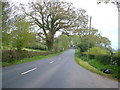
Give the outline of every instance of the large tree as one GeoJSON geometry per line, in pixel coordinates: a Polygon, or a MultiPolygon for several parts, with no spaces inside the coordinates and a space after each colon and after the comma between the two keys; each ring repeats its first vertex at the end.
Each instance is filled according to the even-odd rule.
{"type": "MultiPolygon", "coordinates": [[[[53,46],[54,39],[54,35],[55,35],[57,31],[70,30],[74,27],[75,27],[75,22],[79,19],[76,19],[76,12],[71,3],[63,2],[59,2],[45,1],[47,2],[41,1],[35,1],[37,2],[33,2],[29,3],[29,12],[23,8],[23,12],[24,11],[26,15],[30,16],[30,17],[33,21],[33,23],[39,27],[39,33],[38,35],[43,38],[46,42],[49,50],[52,50],[53,46]]],[[[82,20],[81,18],[80,20],[82,20]]]]}

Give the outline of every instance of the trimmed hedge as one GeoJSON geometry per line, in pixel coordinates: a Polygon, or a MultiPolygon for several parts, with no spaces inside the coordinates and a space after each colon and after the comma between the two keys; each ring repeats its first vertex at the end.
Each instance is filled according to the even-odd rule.
{"type": "Polygon", "coordinates": [[[120,57],[118,56],[112,55],[114,56],[106,55],[97,55],[96,57],[95,55],[95,59],[102,63],[102,64],[107,65],[116,65],[120,66],[120,57]]]}
{"type": "Polygon", "coordinates": [[[100,62],[98,60],[92,59],[94,60],[90,60],[89,63],[90,65],[101,71],[105,71],[103,70],[107,68],[108,69],[110,69],[111,75],[116,78],[119,79],[120,79],[120,66],[112,65],[104,65],[100,62]]]}
{"type": "Polygon", "coordinates": [[[86,56],[82,56],[81,58],[80,56],[81,60],[86,61],[88,61],[86,56]]]}
{"type": "Polygon", "coordinates": [[[91,55],[90,53],[89,58],[90,59],[94,59],[95,57],[95,55],[91,55]]]}
{"type": "Polygon", "coordinates": [[[14,60],[21,60],[19,59],[29,58],[35,56],[46,55],[54,53],[55,52],[42,52],[28,51],[24,50],[20,51],[14,50],[3,50],[2,53],[2,62],[12,62],[14,60]]]}
{"type": "Polygon", "coordinates": [[[107,55],[98,55],[94,57],[96,58],[95,59],[102,63],[102,64],[107,65],[111,64],[111,56],[107,55]]]}
{"type": "MultiPolygon", "coordinates": [[[[89,54],[89,59],[95,59],[102,63],[102,64],[107,65],[116,65],[120,66],[120,56],[112,55],[114,56],[108,55],[93,55],[89,54]]],[[[80,58],[85,61],[87,61],[86,58],[87,60],[87,55],[86,54],[82,54],[82,56],[80,58]]]]}
{"type": "Polygon", "coordinates": [[[112,63],[113,65],[117,65],[120,66],[120,56],[113,56],[112,59],[112,63]]]}
{"type": "MultiPolygon", "coordinates": [[[[101,71],[102,71],[107,68],[110,69],[111,73],[112,76],[118,79],[120,79],[120,54],[106,55],[95,55],[89,54],[89,62],[87,59],[87,54],[82,54],[81,58],[80,56],[81,60],[86,61],[88,61],[90,65],[101,71]]],[[[79,56],[79,54],[77,51],[76,54],[77,55],[79,56]]]]}

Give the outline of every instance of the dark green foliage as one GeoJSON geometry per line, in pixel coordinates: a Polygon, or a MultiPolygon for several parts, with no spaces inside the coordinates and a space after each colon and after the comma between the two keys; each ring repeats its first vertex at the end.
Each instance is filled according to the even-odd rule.
{"type": "Polygon", "coordinates": [[[44,47],[34,46],[29,46],[31,47],[27,47],[27,48],[40,50],[46,50],[48,49],[44,47]]]}
{"type": "Polygon", "coordinates": [[[86,61],[88,61],[86,56],[82,56],[81,58],[80,56],[81,60],[86,61]]]}
{"type": "MultiPolygon", "coordinates": [[[[113,55],[110,55],[108,51],[105,51],[103,52],[103,50],[101,50],[101,53],[99,49],[98,51],[94,51],[94,53],[93,54],[90,53],[90,54],[88,54],[89,60],[91,60],[91,59],[95,59],[105,65],[117,65],[120,66],[120,56],[119,53],[113,55]],[[96,53],[95,53],[96,52],[96,53]],[[108,52],[108,53],[107,52],[108,52]],[[99,53],[100,53],[100,54],[99,53]],[[103,53],[103,54],[102,54],[103,53]]],[[[87,53],[83,52],[83,54],[81,55],[82,52],[78,52],[76,53],[82,60],[86,60],[87,62],[86,57],[87,57],[87,53]],[[82,56],[82,57],[81,57],[82,56]]],[[[79,51],[79,50],[78,50],[79,51]]]]}
{"type": "Polygon", "coordinates": [[[120,79],[120,66],[112,66],[111,69],[111,73],[113,77],[120,79]]]}
{"type": "Polygon", "coordinates": [[[93,47],[88,50],[86,51],[88,52],[84,52],[84,54],[97,55],[110,55],[110,51],[104,48],[97,47],[93,47]]]}
{"type": "Polygon", "coordinates": [[[98,61],[94,59],[90,59],[92,60],[89,60],[89,64],[94,67],[101,71],[102,71],[107,68],[107,69],[111,69],[109,67],[109,65],[104,65],[98,61]]]}
{"type": "Polygon", "coordinates": [[[27,48],[40,50],[47,50],[47,47],[44,45],[37,43],[39,44],[35,44],[27,47],[27,48]]]}
{"type": "MultiPolygon", "coordinates": [[[[120,53],[117,52],[116,54],[112,55],[106,54],[105,56],[104,54],[102,55],[99,54],[95,55],[89,54],[89,60],[87,60],[87,54],[84,54],[83,52],[82,56],[80,56],[80,59],[86,61],[88,61],[90,65],[103,72],[105,69],[109,69],[110,70],[110,74],[114,77],[118,79],[120,79],[120,53]]],[[[80,54],[80,51],[79,53],[77,49],[76,51],[76,55],[79,56],[80,54]]]]}
{"type": "Polygon", "coordinates": [[[88,50],[88,43],[85,41],[81,41],[83,42],[79,45],[79,49],[80,48],[82,52],[84,52],[88,50]]]}
{"type": "Polygon", "coordinates": [[[52,52],[41,52],[29,51],[21,50],[23,51],[11,50],[3,50],[2,53],[2,62],[11,62],[15,60],[19,60],[25,58],[29,58],[35,56],[46,55],[54,53],[52,52]]]}
{"type": "Polygon", "coordinates": [[[90,53],[89,58],[90,59],[94,59],[95,57],[95,55],[91,55],[90,53]]]}
{"type": "Polygon", "coordinates": [[[78,56],[81,57],[82,55],[82,54],[81,50],[77,51],[79,52],[78,56]]]}
{"type": "Polygon", "coordinates": [[[120,66],[120,56],[113,56],[112,59],[112,63],[113,65],[117,65],[120,66]]]}
{"type": "Polygon", "coordinates": [[[69,48],[70,46],[70,38],[66,35],[62,34],[64,35],[61,35],[56,38],[55,39],[53,46],[54,46],[53,49],[53,50],[57,52],[62,51],[69,48]]]}
{"type": "Polygon", "coordinates": [[[81,57],[82,55],[81,50],[80,49],[76,49],[75,54],[77,55],[75,56],[81,57]]]}
{"type": "Polygon", "coordinates": [[[101,71],[102,71],[107,68],[108,69],[110,69],[111,75],[116,78],[119,79],[120,79],[120,74],[119,76],[120,72],[119,74],[120,70],[120,66],[110,65],[105,65],[97,60],[93,59],[89,61],[89,64],[101,71]]]}
{"type": "Polygon", "coordinates": [[[102,64],[107,65],[111,64],[111,56],[107,55],[96,55],[95,58],[97,60],[102,63],[102,64]]]}
{"type": "Polygon", "coordinates": [[[95,59],[102,63],[102,64],[107,65],[116,65],[120,66],[120,57],[118,56],[112,55],[114,56],[106,55],[97,55],[96,57],[95,55],[95,59]]]}

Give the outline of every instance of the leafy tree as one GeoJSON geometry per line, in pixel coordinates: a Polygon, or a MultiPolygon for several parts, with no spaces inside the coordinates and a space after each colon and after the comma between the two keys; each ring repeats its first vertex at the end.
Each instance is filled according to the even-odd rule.
{"type": "Polygon", "coordinates": [[[43,50],[47,50],[46,42],[36,35],[36,38],[34,39],[34,43],[32,43],[32,44],[27,46],[27,48],[36,49],[43,50]]]}
{"type": "Polygon", "coordinates": [[[25,21],[25,19],[21,17],[19,17],[15,24],[14,23],[15,27],[14,30],[11,32],[12,36],[12,43],[13,47],[17,48],[17,50],[23,50],[21,49],[27,46],[32,43],[33,43],[33,42],[35,38],[35,37],[34,33],[30,32],[31,30],[31,26],[30,28],[31,24],[29,22],[25,21]]]}
{"type": "Polygon", "coordinates": [[[72,37],[71,41],[72,45],[74,45],[79,46],[81,42],[81,40],[79,36],[77,35],[72,35],[72,37]]]}
{"type": "Polygon", "coordinates": [[[55,40],[54,43],[54,47],[55,51],[64,50],[70,47],[70,40],[68,36],[63,34],[63,35],[58,36],[55,40]]]}
{"type": "Polygon", "coordinates": [[[76,33],[79,37],[81,39],[81,43],[80,43],[79,47],[81,50],[83,52],[87,50],[88,50],[88,45],[89,43],[89,48],[93,47],[94,46],[95,46],[98,41],[99,40],[97,40],[99,36],[98,31],[97,29],[92,29],[90,30],[86,28],[78,28],[80,29],[76,29],[74,33],[76,33]]]}
{"type": "Polygon", "coordinates": [[[107,49],[111,49],[110,44],[111,46],[111,41],[106,37],[102,37],[102,35],[99,39],[99,46],[102,47],[106,48],[107,49]]]}
{"type": "MultiPolygon", "coordinates": [[[[43,38],[46,42],[49,50],[52,50],[53,46],[54,38],[54,34],[55,36],[56,32],[61,31],[69,31],[74,30],[73,27],[74,27],[78,24],[75,24],[79,21],[79,22],[83,22],[83,19],[80,18],[80,15],[83,16],[83,12],[78,12],[80,13],[79,15],[79,19],[75,17],[77,16],[76,12],[71,3],[63,2],[59,2],[45,1],[47,2],[39,1],[35,1],[37,2],[33,2],[29,3],[29,12],[26,11],[24,7],[23,9],[24,13],[29,16],[30,16],[33,21],[33,23],[39,27],[39,36],[43,38]]],[[[83,11],[82,9],[81,11],[83,11]]],[[[83,18],[85,17],[81,17],[83,18]]]]}
{"type": "Polygon", "coordinates": [[[110,44],[111,44],[109,39],[105,37],[102,37],[98,31],[98,30],[93,28],[90,30],[86,28],[79,28],[81,29],[76,29],[75,32],[78,36],[79,34],[79,36],[81,40],[81,44],[78,46],[80,47],[82,52],[86,51],[87,50],[90,48],[95,47],[95,46],[108,49],[109,48],[110,50],[110,44]],[[89,44],[89,48],[88,47],[89,44]]]}
{"type": "Polygon", "coordinates": [[[103,48],[95,47],[91,48],[89,48],[91,49],[86,52],[83,53],[85,54],[98,55],[105,55],[109,54],[110,56],[110,52],[107,50],[103,48]]]}
{"type": "Polygon", "coordinates": [[[9,22],[9,17],[11,10],[9,2],[1,2],[2,6],[2,47],[4,48],[8,48],[6,47],[10,46],[10,36],[11,38],[9,31],[10,31],[9,22]]]}
{"type": "Polygon", "coordinates": [[[11,33],[10,35],[11,31],[11,28],[14,28],[13,23],[15,22],[13,22],[15,14],[15,6],[12,2],[11,5],[9,0],[4,1],[6,2],[2,1],[4,2],[0,1],[2,6],[2,16],[1,14],[2,18],[2,31],[1,29],[2,33],[2,45],[3,49],[6,49],[11,48],[11,33]]]}

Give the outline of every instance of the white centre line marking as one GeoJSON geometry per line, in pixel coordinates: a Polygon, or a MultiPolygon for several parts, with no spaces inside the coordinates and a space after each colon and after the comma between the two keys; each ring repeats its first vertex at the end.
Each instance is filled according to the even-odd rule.
{"type": "Polygon", "coordinates": [[[53,61],[49,62],[51,63],[55,62],[53,61]]]}
{"type": "Polygon", "coordinates": [[[26,71],[20,74],[22,74],[23,75],[30,72],[35,70],[36,69],[38,68],[33,68],[33,69],[26,71]]]}

